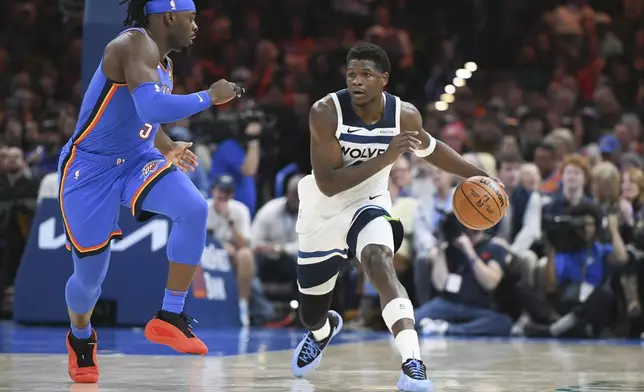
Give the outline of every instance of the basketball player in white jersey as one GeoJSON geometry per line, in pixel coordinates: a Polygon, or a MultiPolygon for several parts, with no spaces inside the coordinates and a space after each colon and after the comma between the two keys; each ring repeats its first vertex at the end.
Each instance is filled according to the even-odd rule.
{"type": "Polygon", "coordinates": [[[305,377],[319,365],[323,350],[343,326],[341,316],[329,308],[340,264],[350,257],[357,257],[380,296],[383,319],[395,338],[396,345],[402,357],[402,371],[397,384],[400,391],[432,391],[432,382],[427,378],[425,366],[421,360],[418,339],[414,324],[414,310],[405,290],[398,280],[393,265],[393,256],[402,241],[403,229],[399,221],[389,215],[391,201],[388,189],[388,178],[393,164],[403,153],[415,153],[437,167],[465,178],[488,174],[467,161],[446,145],[430,136],[422,127],[421,115],[415,107],[384,91],[389,79],[390,62],[384,50],[373,44],[357,44],[347,54],[346,89],[326,96],[312,106],[309,118],[311,137],[310,153],[313,172],[299,182],[300,211],[297,224],[299,240],[298,265],[298,283],[300,294],[300,318],[309,331],[297,347],[292,359],[292,369],[295,377],[305,377]]]}

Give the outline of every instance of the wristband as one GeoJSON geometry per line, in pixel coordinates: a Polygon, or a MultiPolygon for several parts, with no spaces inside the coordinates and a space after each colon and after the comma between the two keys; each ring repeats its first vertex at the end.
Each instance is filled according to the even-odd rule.
{"type": "Polygon", "coordinates": [[[415,155],[421,158],[427,157],[427,156],[431,155],[434,151],[437,143],[435,138],[432,136],[428,134],[429,138],[429,144],[427,148],[423,150],[416,150],[414,151],[415,155]]]}

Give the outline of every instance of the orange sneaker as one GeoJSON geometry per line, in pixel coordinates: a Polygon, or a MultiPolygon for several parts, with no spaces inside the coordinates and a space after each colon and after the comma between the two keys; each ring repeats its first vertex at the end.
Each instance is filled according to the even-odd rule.
{"type": "Polygon", "coordinates": [[[99,378],[99,369],[97,359],[97,337],[96,333],[93,329],[89,339],[78,339],[69,331],[66,338],[66,345],[68,353],[68,364],[69,374],[72,380],[77,383],[96,383],[99,378]]]}
{"type": "Polygon", "coordinates": [[[157,314],[146,326],[144,333],[146,338],[151,342],[166,345],[181,353],[203,355],[207,354],[208,348],[200,339],[196,337],[192,331],[190,322],[195,321],[184,313],[178,314],[160,310],[157,314]]]}

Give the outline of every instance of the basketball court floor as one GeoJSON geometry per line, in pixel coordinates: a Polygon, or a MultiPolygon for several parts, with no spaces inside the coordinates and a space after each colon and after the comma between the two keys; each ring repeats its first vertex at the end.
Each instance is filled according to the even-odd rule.
{"type": "MultiPolygon", "coordinates": [[[[321,366],[308,380],[295,380],[290,373],[291,350],[302,336],[302,332],[293,330],[199,330],[199,336],[209,345],[210,353],[206,357],[178,356],[166,347],[154,345],[145,340],[141,330],[127,330],[99,329],[99,362],[101,366],[101,379],[98,385],[73,385],[68,379],[63,328],[29,328],[0,322],[0,391],[95,391],[110,392],[167,391],[190,392],[214,391],[327,392],[358,391],[394,391],[401,363],[388,334],[342,331],[327,350],[321,366]]],[[[436,386],[434,391],[521,392],[644,391],[644,344],[639,341],[560,342],[505,339],[455,339],[429,338],[421,342],[422,354],[436,386]]]]}

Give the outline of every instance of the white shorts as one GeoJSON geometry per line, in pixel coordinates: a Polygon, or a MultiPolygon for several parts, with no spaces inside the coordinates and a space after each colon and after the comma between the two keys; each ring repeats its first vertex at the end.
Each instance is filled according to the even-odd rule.
{"type": "Polygon", "coordinates": [[[298,235],[298,285],[301,293],[312,295],[322,295],[331,292],[335,285],[341,263],[345,261],[352,256],[359,256],[363,248],[369,244],[385,245],[395,251],[402,240],[402,225],[396,220],[390,217],[391,202],[389,192],[371,200],[366,195],[361,202],[343,209],[335,213],[328,212],[323,209],[317,209],[302,202],[296,227],[298,235]]]}

